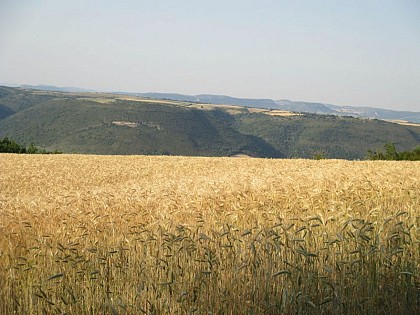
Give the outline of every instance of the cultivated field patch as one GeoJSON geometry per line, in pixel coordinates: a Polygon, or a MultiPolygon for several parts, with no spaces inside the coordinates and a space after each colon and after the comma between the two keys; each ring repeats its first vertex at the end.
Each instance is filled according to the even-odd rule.
{"type": "Polygon", "coordinates": [[[331,160],[289,160],[133,156],[45,155],[22,155],[2,154],[0,160],[0,314],[302,314],[415,314],[420,312],[420,166],[418,162],[349,161],[331,160]]]}

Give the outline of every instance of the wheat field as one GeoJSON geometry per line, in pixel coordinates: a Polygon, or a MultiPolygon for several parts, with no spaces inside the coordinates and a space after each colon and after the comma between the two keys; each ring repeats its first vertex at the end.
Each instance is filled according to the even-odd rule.
{"type": "Polygon", "coordinates": [[[0,314],[375,314],[415,314],[420,312],[420,162],[282,160],[237,158],[53,155],[24,155],[2,154],[0,158],[0,314]]]}

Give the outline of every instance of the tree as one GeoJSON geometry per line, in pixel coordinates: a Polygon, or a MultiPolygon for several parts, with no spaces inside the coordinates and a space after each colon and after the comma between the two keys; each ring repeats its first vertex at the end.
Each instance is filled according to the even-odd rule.
{"type": "Polygon", "coordinates": [[[35,147],[33,143],[31,143],[27,150],[27,153],[30,154],[37,154],[39,150],[37,149],[39,148],[35,147]]]}
{"type": "Polygon", "coordinates": [[[15,141],[8,139],[8,137],[4,137],[6,138],[0,139],[0,153],[15,153],[22,154],[26,153],[31,154],[60,154],[63,152],[56,150],[52,152],[49,152],[44,149],[40,149],[33,144],[32,144],[27,148],[16,143],[15,141]]]}
{"type": "Polygon", "coordinates": [[[368,154],[367,158],[370,160],[404,160],[419,161],[420,159],[420,146],[416,147],[412,151],[408,151],[398,152],[395,147],[396,146],[392,143],[386,143],[384,146],[385,151],[374,151],[368,150],[368,154]]]}
{"type": "Polygon", "coordinates": [[[14,141],[9,139],[6,137],[1,140],[0,141],[0,152],[3,153],[26,153],[26,151],[25,147],[21,146],[14,141]]]}
{"type": "Polygon", "coordinates": [[[318,160],[328,159],[327,158],[327,156],[325,152],[321,151],[316,151],[313,156],[313,159],[318,160]]]}

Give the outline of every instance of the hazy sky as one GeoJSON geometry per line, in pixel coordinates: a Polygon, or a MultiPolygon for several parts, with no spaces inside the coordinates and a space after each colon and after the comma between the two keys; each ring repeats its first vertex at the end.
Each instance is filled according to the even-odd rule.
{"type": "Polygon", "coordinates": [[[323,0],[292,1],[272,0],[205,0],[119,0],[0,0],[0,83],[17,84],[48,84],[60,86],[72,86],[110,91],[151,92],[173,92],[187,94],[222,94],[238,97],[284,99],[314,101],[343,105],[368,106],[404,110],[420,111],[420,0],[360,0],[323,0]]]}

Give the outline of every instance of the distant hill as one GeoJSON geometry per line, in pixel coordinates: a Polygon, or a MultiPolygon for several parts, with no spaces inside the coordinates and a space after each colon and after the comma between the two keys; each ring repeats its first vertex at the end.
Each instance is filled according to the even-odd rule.
{"type": "Polygon", "coordinates": [[[420,123],[420,112],[398,111],[366,107],[339,106],[330,104],[307,102],[284,100],[275,101],[270,99],[252,99],[236,98],[228,96],[214,95],[198,95],[194,96],[178,94],[162,93],[131,93],[133,95],[158,99],[166,99],[182,101],[210,103],[215,104],[223,104],[244,106],[258,108],[276,109],[304,113],[328,114],[342,116],[347,116],[382,119],[393,120],[403,120],[411,122],[420,123]]]}
{"type": "Polygon", "coordinates": [[[225,106],[190,102],[162,101],[129,95],[98,93],[69,93],[33,90],[0,86],[0,138],[8,137],[26,146],[32,143],[41,148],[50,151],[58,150],[68,153],[109,154],[188,155],[199,156],[230,156],[238,154],[244,154],[256,157],[289,158],[311,158],[318,153],[330,158],[365,159],[368,149],[375,150],[382,149],[385,142],[393,142],[399,151],[411,150],[420,144],[420,126],[406,126],[375,119],[364,119],[333,115],[299,114],[239,106],[225,106]]]}
{"type": "Polygon", "coordinates": [[[114,154],[130,154],[214,156],[228,156],[240,153],[262,157],[286,157],[264,140],[253,135],[242,134],[233,128],[234,117],[222,111],[207,111],[155,103],[116,100],[113,96],[109,98],[110,103],[103,103],[95,97],[91,99],[72,94],[42,94],[20,89],[0,87],[0,104],[5,103],[7,108],[16,112],[0,121],[0,137],[9,137],[24,145],[34,144],[52,151],[58,149],[67,153],[114,154]]]}
{"type": "Polygon", "coordinates": [[[380,119],[393,120],[404,120],[413,122],[420,123],[420,112],[400,111],[396,111],[384,109],[367,107],[335,106],[337,105],[326,104],[327,107],[339,114],[346,115],[350,115],[358,117],[363,117],[380,119]]]}
{"type": "Polygon", "coordinates": [[[279,109],[291,111],[303,113],[329,114],[337,114],[336,110],[332,109],[327,105],[322,103],[312,103],[295,101],[285,100],[280,100],[275,102],[276,104],[276,108],[280,108],[279,109]]]}
{"type": "Polygon", "coordinates": [[[141,97],[145,97],[155,99],[161,99],[191,102],[199,103],[222,104],[244,106],[258,108],[263,108],[272,109],[277,108],[276,104],[273,100],[269,99],[254,99],[236,98],[228,96],[218,95],[210,95],[204,94],[192,96],[191,95],[187,95],[171,93],[134,93],[116,92],[122,94],[127,94],[141,97]]]}
{"type": "MultiPolygon", "coordinates": [[[[228,96],[203,94],[197,95],[188,95],[172,93],[139,93],[113,92],[117,94],[129,95],[143,97],[154,99],[161,99],[181,101],[201,103],[222,104],[244,106],[257,108],[276,109],[304,113],[329,114],[335,115],[382,119],[389,120],[402,120],[416,123],[420,123],[420,112],[400,111],[390,110],[378,108],[346,106],[340,106],[323,103],[284,100],[258,99],[237,98],[228,96]]],[[[22,88],[51,91],[76,93],[81,92],[95,92],[94,90],[84,89],[73,87],[59,87],[47,85],[21,85],[22,88]]]]}
{"type": "Polygon", "coordinates": [[[86,89],[74,87],[59,87],[48,85],[22,85],[19,87],[26,89],[31,89],[47,91],[66,92],[73,92],[77,93],[82,92],[95,92],[95,90],[86,89]]]}

